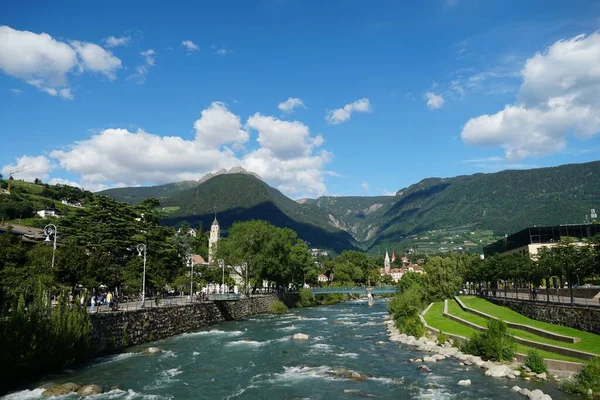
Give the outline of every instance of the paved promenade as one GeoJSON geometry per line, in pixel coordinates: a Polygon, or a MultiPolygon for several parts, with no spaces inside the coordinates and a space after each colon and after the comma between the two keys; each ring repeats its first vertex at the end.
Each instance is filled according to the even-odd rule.
{"type": "MultiPolygon", "coordinates": [[[[505,297],[505,293],[501,291],[496,291],[496,295],[495,297],[491,295],[491,291],[490,290],[487,297],[503,299],[501,298],[515,299],[527,301],[531,301],[531,298],[529,294],[507,292],[505,297]]],[[[579,306],[600,308],[600,299],[588,298],[581,298],[575,297],[574,300],[575,305],[579,306]]],[[[559,296],[551,294],[550,297],[550,303],[556,304],[571,305],[571,300],[569,296],[559,296]]],[[[537,303],[547,303],[546,291],[542,289],[537,294],[537,303]]]]}

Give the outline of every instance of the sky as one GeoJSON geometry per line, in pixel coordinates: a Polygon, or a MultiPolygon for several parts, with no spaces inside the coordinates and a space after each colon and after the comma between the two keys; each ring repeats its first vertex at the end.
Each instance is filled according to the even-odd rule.
{"type": "Polygon", "coordinates": [[[542,1],[424,0],[417,2],[385,1],[248,0],[209,2],[175,1],[165,2],[117,1],[41,1],[0,2],[0,172],[5,176],[18,169],[13,178],[75,185],[94,191],[113,187],[151,185],[199,178],[210,171],[241,166],[260,175],[268,183],[292,198],[347,195],[389,195],[423,179],[600,160],[600,1],[542,1]]]}

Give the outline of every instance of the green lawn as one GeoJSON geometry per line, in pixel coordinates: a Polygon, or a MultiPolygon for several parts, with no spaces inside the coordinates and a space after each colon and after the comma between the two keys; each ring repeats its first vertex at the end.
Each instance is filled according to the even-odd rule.
{"type": "MultiPolygon", "coordinates": [[[[600,348],[596,348],[591,350],[581,346],[583,342],[573,343],[566,343],[553,340],[525,331],[511,328],[509,328],[509,332],[515,336],[523,339],[535,341],[552,345],[584,351],[588,351],[600,354],[600,348]]],[[[452,300],[448,300],[448,312],[453,315],[486,328],[488,320],[477,315],[462,310],[456,301],[452,300]]]]}
{"type": "MultiPolygon", "coordinates": [[[[504,307],[496,305],[484,299],[469,296],[465,296],[460,298],[466,306],[477,310],[502,320],[506,321],[530,326],[566,336],[579,338],[581,340],[576,343],[564,343],[542,338],[544,340],[532,339],[534,340],[593,353],[600,354],[600,335],[596,335],[591,333],[580,331],[576,329],[547,323],[528,318],[516,312],[504,307]]],[[[538,337],[538,336],[518,330],[513,331],[520,337],[527,339],[531,336],[538,337]]]]}
{"type": "MultiPolygon", "coordinates": [[[[443,332],[463,336],[469,338],[475,332],[473,329],[447,318],[443,317],[443,302],[436,302],[430,309],[424,317],[428,325],[443,332]]],[[[576,358],[568,357],[542,350],[538,350],[539,352],[544,358],[560,360],[576,362],[581,362],[581,360],[576,358]]],[[[523,345],[517,344],[517,352],[525,354],[532,348],[523,345]]]]}

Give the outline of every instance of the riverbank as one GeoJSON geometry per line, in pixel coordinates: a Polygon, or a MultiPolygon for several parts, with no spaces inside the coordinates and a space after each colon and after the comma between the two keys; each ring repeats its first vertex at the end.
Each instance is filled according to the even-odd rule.
{"type": "MultiPolygon", "coordinates": [[[[550,378],[558,383],[562,378],[571,376],[571,373],[561,373],[557,371],[550,377],[546,374],[537,374],[526,371],[526,367],[521,362],[504,363],[485,361],[479,357],[464,353],[447,342],[441,345],[425,336],[418,339],[414,337],[403,334],[394,326],[394,322],[389,315],[384,323],[387,327],[390,341],[414,347],[423,352],[433,353],[434,355],[411,359],[412,363],[419,364],[417,368],[425,373],[430,372],[428,364],[451,358],[458,360],[461,367],[473,366],[485,371],[485,376],[493,378],[504,378],[510,381],[515,381],[522,377],[524,382],[539,381],[546,381],[550,378]]],[[[530,399],[537,400],[551,400],[550,396],[537,389],[532,390],[514,385],[510,390],[530,399]]],[[[471,386],[472,373],[460,380],[457,384],[465,386],[471,386]]],[[[464,372],[472,372],[466,368],[464,372]]]]}

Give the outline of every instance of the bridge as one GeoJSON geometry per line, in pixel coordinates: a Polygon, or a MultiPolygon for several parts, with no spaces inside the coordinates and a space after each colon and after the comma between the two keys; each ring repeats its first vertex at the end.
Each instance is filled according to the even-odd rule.
{"type": "Polygon", "coordinates": [[[337,293],[346,294],[366,294],[368,289],[370,289],[372,295],[381,294],[392,294],[398,291],[397,287],[393,286],[375,286],[373,287],[332,287],[314,288],[310,288],[310,289],[314,295],[321,294],[339,294],[337,293]]]}

